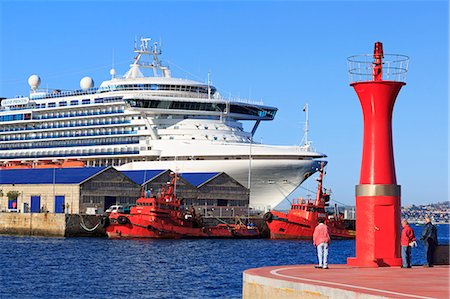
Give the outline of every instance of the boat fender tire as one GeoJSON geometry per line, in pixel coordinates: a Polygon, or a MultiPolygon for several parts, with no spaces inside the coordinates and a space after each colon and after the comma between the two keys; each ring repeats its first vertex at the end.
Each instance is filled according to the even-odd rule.
{"type": "Polygon", "coordinates": [[[149,225],[147,226],[147,230],[152,231],[154,231],[155,230],[153,226],[149,225]]]}
{"type": "Polygon", "coordinates": [[[129,219],[127,217],[123,216],[119,216],[117,219],[118,223],[123,225],[124,224],[130,223],[129,219]]]}
{"type": "Polygon", "coordinates": [[[110,220],[109,217],[105,216],[103,216],[100,221],[100,223],[103,228],[107,228],[110,224],[110,220]]]}
{"type": "Polygon", "coordinates": [[[264,221],[269,222],[267,223],[271,223],[273,219],[273,214],[270,212],[266,212],[268,213],[265,213],[263,217],[264,221]]]}

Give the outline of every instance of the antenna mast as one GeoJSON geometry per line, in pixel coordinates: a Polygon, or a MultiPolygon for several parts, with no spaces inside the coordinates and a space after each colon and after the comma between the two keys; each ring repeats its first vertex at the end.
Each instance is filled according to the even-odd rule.
{"type": "Polygon", "coordinates": [[[309,114],[308,116],[309,111],[308,103],[306,103],[303,109],[303,110],[306,114],[306,118],[304,131],[305,141],[305,145],[308,145],[309,143],[308,139],[309,123],[309,114]]]}
{"type": "Polygon", "coordinates": [[[208,100],[212,99],[211,98],[211,85],[210,76],[210,72],[208,72],[208,83],[207,81],[208,87],[208,100]]]}
{"type": "Polygon", "coordinates": [[[162,65],[158,57],[161,53],[161,49],[157,42],[155,42],[151,46],[151,38],[140,38],[140,45],[136,39],[135,42],[134,51],[137,55],[134,57],[134,61],[130,66],[130,70],[125,74],[124,78],[135,78],[144,77],[144,75],[140,72],[140,68],[149,68],[153,70],[153,74],[155,77],[158,76],[158,70],[161,71],[164,77],[170,77],[170,71],[168,67],[162,65]],[[141,60],[144,55],[146,55],[153,58],[153,61],[151,63],[142,61],[141,60]]]}
{"type": "Polygon", "coordinates": [[[310,142],[308,138],[309,126],[309,108],[308,103],[306,103],[303,108],[303,112],[307,113],[306,114],[305,124],[304,129],[304,136],[302,140],[304,141],[302,145],[309,148],[311,145],[311,140],[310,142]]]}

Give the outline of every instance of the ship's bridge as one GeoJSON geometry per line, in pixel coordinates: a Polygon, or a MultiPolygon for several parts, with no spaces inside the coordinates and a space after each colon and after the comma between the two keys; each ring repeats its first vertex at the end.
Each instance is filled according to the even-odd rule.
{"type": "Polygon", "coordinates": [[[120,91],[146,91],[155,95],[180,96],[203,97],[201,98],[210,97],[216,97],[216,88],[213,86],[190,80],[170,77],[144,77],[140,78],[115,78],[111,80],[105,81],[101,84],[96,93],[120,91]]]}
{"type": "Polygon", "coordinates": [[[255,120],[259,121],[266,120],[273,120],[278,109],[274,107],[265,106],[250,102],[229,101],[224,99],[216,99],[214,100],[201,98],[171,97],[154,97],[143,94],[126,95],[123,98],[130,106],[137,110],[151,114],[166,114],[175,115],[180,114],[184,115],[215,116],[219,118],[228,117],[238,120],[255,120]]]}

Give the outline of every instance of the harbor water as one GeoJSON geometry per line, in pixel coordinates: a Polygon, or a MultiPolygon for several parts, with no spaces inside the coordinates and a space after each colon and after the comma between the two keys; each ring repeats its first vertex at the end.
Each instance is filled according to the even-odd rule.
{"type": "MultiPolygon", "coordinates": [[[[104,238],[55,238],[0,236],[0,298],[236,298],[240,298],[242,290],[242,271],[251,268],[276,265],[299,264],[316,264],[316,253],[311,241],[271,240],[267,239],[247,240],[206,239],[194,240],[111,240],[104,238]]],[[[346,258],[355,255],[355,240],[335,240],[330,245],[329,260],[331,264],[346,263],[346,258]]],[[[422,265],[424,260],[423,243],[418,241],[419,247],[412,249],[413,265],[422,265]]],[[[440,243],[449,243],[449,225],[438,225],[438,235],[440,243]]],[[[422,226],[413,226],[417,237],[421,234],[422,226]]]]}

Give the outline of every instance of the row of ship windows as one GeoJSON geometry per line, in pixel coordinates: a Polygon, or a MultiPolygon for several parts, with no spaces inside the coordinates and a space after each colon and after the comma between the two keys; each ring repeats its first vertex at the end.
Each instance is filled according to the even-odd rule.
{"type": "Polygon", "coordinates": [[[123,137],[121,138],[104,138],[100,139],[78,140],[50,141],[27,143],[4,144],[0,144],[0,150],[6,150],[29,149],[47,148],[64,147],[69,147],[92,146],[108,145],[131,144],[135,144],[140,142],[138,137],[123,137]]]}
{"type": "MultiPolygon", "coordinates": [[[[61,101],[57,103],[56,102],[42,103],[38,103],[36,104],[36,108],[51,108],[58,107],[75,106],[80,105],[80,100],[72,100],[70,101],[61,101]]],[[[115,97],[113,98],[107,98],[87,99],[82,99],[81,101],[81,105],[87,105],[92,103],[97,104],[114,102],[122,100],[121,99],[121,97],[115,97]]]]}
{"type": "Polygon", "coordinates": [[[7,115],[0,116],[0,122],[16,121],[23,120],[31,119],[31,114],[29,113],[25,114],[21,114],[7,115]]]}
{"type": "MultiPolygon", "coordinates": [[[[102,115],[124,113],[124,107],[115,107],[115,108],[87,110],[72,111],[51,113],[37,114],[33,114],[33,119],[41,120],[42,119],[47,119],[62,118],[83,116],[87,116],[102,115]]],[[[32,118],[30,113],[23,113],[25,114],[4,115],[0,117],[0,122],[5,122],[25,120],[29,120],[32,118]]]]}
{"type": "MultiPolygon", "coordinates": [[[[35,109],[52,108],[57,107],[76,106],[80,105],[80,100],[72,100],[70,101],[62,101],[58,102],[40,103],[24,105],[20,105],[9,107],[8,110],[16,110],[31,109],[29,108],[35,109]]],[[[81,105],[85,105],[94,103],[95,104],[99,104],[117,102],[122,101],[122,97],[106,97],[108,98],[86,99],[81,99],[81,105]]],[[[37,100],[47,98],[45,97],[32,97],[33,100],[37,100]]]]}
{"type": "Polygon", "coordinates": [[[162,100],[154,100],[132,99],[126,99],[127,103],[129,103],[131,107],[144,108],[167,109],[199,111],[226,112],[255,116],[261,117],[262,118],[273,119],[277,111],[277,108],[268,108],[235,104],[230,104],[228,108],[225,103],[197,102],[176,101],[162,100]]]}
{"type": "MultiPolygon", "coordinates": [[[[191,137],[191,140],[200,139],[204,139],[208,140],[210,139],[208,135],[205,135],[204,138],[199,136],[200,137],[191,137]]],[[[168,140],[179,139],[185,139],[185,137],[177,138],[176,138],[173,136],[169,136],[168,140]]],[[[218,140],[219,138],[217,136],[213,136],[212,140],[218,140]]],[[[228,139],[224,136],[223,135],[223,140],[227,140],[228,139]]]]}
{"type": "MultiPolygon", "coordinates": [[[[205,135],[203,136],[195,136],[197,137],[191,136],[190,139],[193,140],[213,140],[215,141],[219,140],[228,141],[232,140],[235,141],[248,142],[251,140],[248,138],[233,135],[229,139],[225,136],[220,137],[216,136],[213,136],[205,135]]],[[[189,136],[182,135],[180,136],[169,136],[159,137],[159,139],[164,139],[175,140],[173,139],[180,140],[184,140],[189,139],[189,136]]]]}
{"type": "MultiPolygon", "coordinates": [[[[34,95],[31,99],[40,99],[59,98],[71,96],[84,95],[89,95],[97,93],[101,93],[113,91],[125,91],[132,90],[130,91],[141,90],[150,90],[154,91],[158,90],[167,91],[177,91],[195,93],[204,94],[208,94],[208,87],[206,86],[179,85],[160,84],[119,84],[117,85],[103,86],[99,88],[92,88],[88,90],[80,90],[65,92],[59,92],[49,93],[42,95],[34,95]]],[[[216,88],[210,85],[209,90],[210,94],[212,95],[216,92],[216,88]]]]}
{"type": "MultiPolygon", "coordinates": [[[[176,91],[208,94],[208,87],[206,86],[179,85],[158,84],[121,84],[117,85],[113,85],[100,87],[97,92],[119,91],[123,91],[132,90],[132,91],[149,90],[156,91],[154,90],[176,91]]],[[[216,88],[209,86],[209,92],[212,96],[216,92],[216,88]]]]}
{"type": "MultiPolygon", "coordinates": [[[[231,127],[223,126],[221,127],[214,125],[214,129],[217,130],[236,132],[243,132],[242,128],[238,127],[231,127]]],[[[195,124],[196,129],[201,130],[209,130],[210,127],[207,125],[195,124]]],[[[180,127],[184,127],[179,125],[175,125],[174,124],[173,129],[176,130],[180,129],[180,127]]],[[[162,129],[166,129],[170,127],[171,126],[167,126],[161,125],[160,128],[162,129]]],[[[190,129],[188,126],[184,125],[185,129],[190,129]]]]}
{"type": "Polygon", "coordinates": [[[129,124],[132,122],[123,117],[122,118],[106,119],[93,119],[81,121],[81,120],[76,121],[54,122],[50,123],[34,124],[29,124],[25,126],[18,127],[14,126],[10,126],[0,127],[0,132],[12,132],[32,130],[48,129],[59,128],[78,127],[83,126],[109,125],[120,124],[129,124]]]}
{"type": "Polygon", "coordinates": [[[28,158],[34,158],[57,157],[62,157],[85,156],[107,155],[134,154],[139,154],[139,149],[133,148],[131,149],[119,150],[115,149],[101,150],[93,152],[76,152],[78,151],[70,152],[55,153],[41,152],[43,153],[37,152],[29,153],[23,154],[25,153],[10,154],[0,155],[0,159],[17,158],[15,159],[28,158]]]}
{"type": "Polygon", "coordinates": [[[107,114],[111,114],[124,113],[124,107],[117,107],[113,108],[109,107],[108,109],[101,109],[83,110],[73,111],[61,112],[49,113],[39,114],[35,114],[32,119],[42,119],[63,118],[71,117],[86,116],[103,115],[107,114]]]}
{"type": "Polygon", "coordinates": [[[135,129],[123,128],[118,129],[116,128],[113,129],[109,128],[108,129],[102,128],[103,129],[87,130],[68,131],[62,132],[48,132],[26,135],[27,134],[19,135],[8,135],[0,137],[0,141],[30,140],[43,139],[56,138],[73,137],[96,136],[115,135],[132,134],[136,134],[139,132],[135,129]]]}

